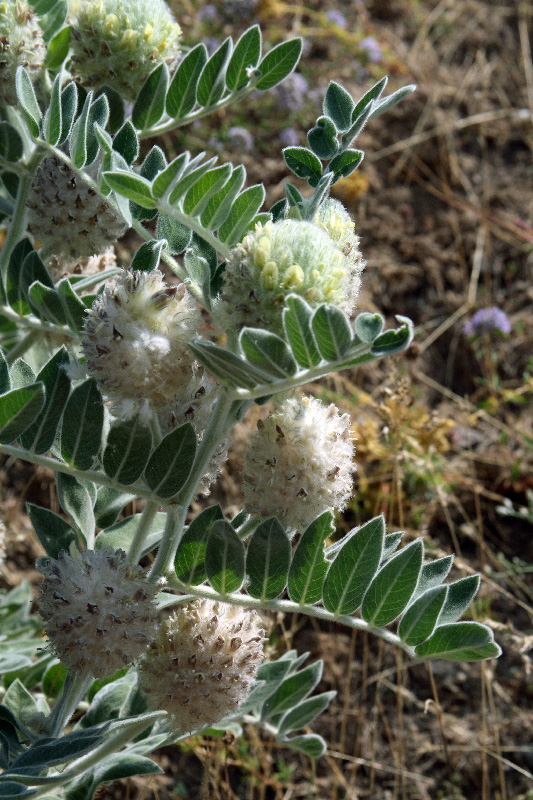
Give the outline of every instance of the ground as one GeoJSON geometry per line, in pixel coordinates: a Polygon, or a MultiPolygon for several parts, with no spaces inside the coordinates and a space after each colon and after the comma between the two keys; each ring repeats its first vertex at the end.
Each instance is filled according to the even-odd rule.
{"type": "MultiPolygon", "coordinates": [[[[337,700],[313,727],[329,741],[329,752],[314,765],[250,729],[246,740],[200,738],[157,755],[167,774],[114,785],[105,791],[112,797],[277,800],[304,798],[397,800],[525,800],[533,796],[531,647],[533,525],[525,519],[503,516],[498,509],[506,499],[524,507],[528,488],[533,490],[531,400],[533,389],[532,283],[533,205],[531,192],[533,135],[533,78],[530,5],[516,0],[376,0],[372,2],[242,3],[238,15],[217,2],[215,20],[197,13],[201,5],[185,0],[173,4],[189,42],[237,33],[258,20],[270,45],[291,34],[305,36],[304,55],[299,69],[309,87],[283,108],[284,97],[253,98],[192,131],[188,146],[212,148],[228,160],[245,162],[251,184],[261,180],[268,188],[268,205],[278,199],[289,176],[281,155],[280,131],[292,130],[305,145],[305,133],[320,113],[320,96],[333,78],[358,97],[385,73],[390,75],[389,89],[416,82],[418,90],[386,115],[370,122],[358,141],[367,154],[355,178],[338,186],[336,194],[353,213],[367,265],[358,310],[380,310],[391,323],[395,314],[411,316],[416,326],[415,342],[407,353],[378,366],[332,377],[309,391],[351,413],[357,450],[356,498],[338,522],[339,533],[384,511],[390,530],[405,529],[407,542],[423,534],[428,553],[434,557],[456,551],[453,578],[480,571],[483,583],[470,615],[492,626],[504,652],[500,660],[483,664],[414,663],[371,637],[299,618],[272,621],[272,646],[277,655],[290,645],[326,661],[321,690],[337,689],[337,700]],[[495,306],[507,314],[513,332],[469,337],[462,331],[477,309],[495,306]],[[242,153],[229,130],[244,123],[254,135],[253,149],[242,153]],[[325,12],[341,11],[343,20],[325,12]]],[[[28,528],[15,497],[54,503],[52,483],[44,472],[10,464],[10,474],[4,473],[5,509],[13,522],[5,578],[13,584],[32,568],[27,549],[28,528]]],[[[239,502],[240,447],[238,441],[215,497],[233,506],[239,502]]],[[[168,137],[164,147],[178,150],[186,139],[168,137]]],[[[238,432],[241,442],[253,427],[251,420],[238,432]]]]}

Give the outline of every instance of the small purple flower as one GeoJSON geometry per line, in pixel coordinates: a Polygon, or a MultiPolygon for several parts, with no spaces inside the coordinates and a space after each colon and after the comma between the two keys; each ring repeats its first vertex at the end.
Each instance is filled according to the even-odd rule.
{"type": "Polygon", "coordinates": [[[221,7],[221,11],[227,19],[233,22],[235,21],[234,17],[239,17],[247,19],[251,17],[255,13],[258,1],[259,0],[222,0],[221,7]]]}
{"type": "Polygon", "coordinates": [[[295,112],[301,110],[304,104],[308,87],[308,81],[299,73],[292,72],[281,83],[272,90],[275,97],[277,107],[288,112],[295,112]]]}
{"type": "Polygon", "coordinates": [[[335,24],[344,29],[347,25],[347,20],[343,13],[335,9],[328,11],[326,13],[327,18],[331,23],[335,24]]]}
{"type": "Polygon", "coordinates": [[[282,130],[279,136],[281,142],[283,146],[298,146],[300,141],[299,135],[295,128],[290,127],[282,130]]]}
{"type": "Polygon", "coordinates": [[[498,331],[503,334],[509,334],[511,331],[511,324],[506,314],[500,309],[496,307],[490,307],[478,310],[468,322],[463,326],[463,332],[467,335],[479,336],[485,333],[489,333],[493,331],[498,331]]]}
{"type": "Polygon", "coordinates": [[[380,45],[374,37],[370,36],[362,40],[359,44],[360,50],[364,52],[368,60],[372,63],[379,63],[382,59],[382,49],[380,45]]]}
{"type": "Polygon", "coordinates": [[[249,152],[253,149],[254,141],[252,134],[245,128],[241,126],[234,126],[228,130],[228,143],[232,149],[233,149],[245,152],[249,152]]]}
{"type": "Polygon", "coordinates": [[[197,13],[197,19],[201,21],[218,21],[220,18],[217,10],[214,4],[207,4],[199,9],[197,13]]]}

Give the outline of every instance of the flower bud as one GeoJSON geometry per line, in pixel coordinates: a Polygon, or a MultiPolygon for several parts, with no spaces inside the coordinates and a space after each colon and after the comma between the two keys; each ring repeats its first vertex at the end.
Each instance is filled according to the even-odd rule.
{"type": "Polygon", "coordinates": [[[150,708],[166,710],[173,719],[177,732],[182,734],[195,732],[217,723],[235,712],[248,695],[263,657],[264,630],[256,612],[222,603],[202,599],[181,609],[161,624],[157,635],[139,664],[139,672],[144,690],[148,695],[150,708]]]}
{"type": "Polygon", "coordinates": [[[134,101],[150,72],[161,63],[166,63],[171,67],[177,62],[181,29],[163,0],[121,0],[120,4],[113,0],[84,0],[78,7],[73,21],[72,38],[72,69],[74,76],[90,89],[106,84],[117,90],[126,100],[134,101]]]}
{"type": "Polygon", "coordinates": [[[334,404],[326,407],[315,398],[287,398],[267,419],[258,423],[258,430],[250,439],[244,458],[244,505],[247,512],[265,517],[276,516],[290,529],[302,531],[318,516],[326,510],[343,509],[351,496],[354,448],[350,439],[348,414],[339,415],[334,404]]]}
{"type": "Polygon", "coordinates": [[[184,286],[168,286],[158,270],[150,272],[126,272],[111,281],[89,310],[82,342],[88,368],[99,384],[104,395],[116,403],[126,402],[131,411],[139,411],[146,402],[156,411],[166,409],[192,380],[194,358],[187,344],[202,326],[201,314],[195,302],[184,286]]]}
{"type": "Polygon", "coordinates": [[[342,252],[323,227],[309,222],[292,220],[285,220],[256,226],[232,252],[227,262],[223,289],[214,311],[215,318],[224,330],[236,325],[239,329],[244,326],[263,327],[278,333],[282,332],[282,313],[287,293],[296,292],[314,306],[329,301],[348,311],[353,307],[354,299],[351,295],[351,267],[342,252]]]}
{"type": "MultiPolygon", "coordinates": [[[[73,171],[69,165],[55,155],[44,159],[36,173],[28,198],[28,230],[42,246],[45,257],[62,257],[69,261],[100,254],[124,234],[127,226],[119,212],[104,198],[95,191],[90,184],[73,171]]],[[[94,164],[87,172],[92,175],[96,168],[94,164]]]]}
{"type": "Polygon", "coordinates": [[[46,51],[41,28],[31,6],[20,0],[6,0],[0,4],[0,100],[10,105],[17,105],[18,101],[15,86],[15,78],[18,67],[23,65],[33,82],[38,78],[42,71],[46,51]]]}
{"type": "Polygon", "coordinates": [[[47,559],[45,577],[41,587],[40,612],[52,648],[64,664],[73,670],[103,678],[132,663],[140,656],[154,636],[157,622],[157,611],[154,601],[157,586],[146,582],[143,570],[129,564],[123,551],[104,548],[96,551],[88,550],[71,555],[61,551],[57,559],[47,559]]]}

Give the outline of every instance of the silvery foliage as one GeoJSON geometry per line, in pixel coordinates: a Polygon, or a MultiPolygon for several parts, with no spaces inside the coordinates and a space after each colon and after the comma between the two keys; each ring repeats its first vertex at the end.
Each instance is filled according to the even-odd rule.
{"type": "MultiPolygon", "coordinates": [[[[312,187],[305,197],[288,182],[285,198],[268,211],[261,211],[266,191],[261,184],[245,188],[245,169],[185,150],[169,163],[156,144],[139,164],[139,143],[176,129],[255,92],[273,88],[297,66],[302,41],[290,39],[262,55],[260,28],[251,26],[235,44],[228,38],[210,59],[202,43],[191,49],[172,76],[164,63],[151,73],[128,115],[117,93],[94,95],[75,85],[67,76],[68,44],[61,4],[46,3],[49,97],[37,99],[28,74],[20,66],[16,82],[19,106],[4,109],[0,123],[0,210],[8,233],[1,255],[0,452],[55,471],[63,515],[27,504],[39,540],[50,558],[69,548],[122,548],[134,564],[147,554],[155,554],[148,581],[166,577],[166,588],[156,596],[161,610],[194,598],[216,599],[247,608],[305,614],[370,632],[418,659],[481,660],[500,654],[489,628],[474,621],[458,622],[478,590],[478,575],[445,584],[453,557],[425,562],[422,538],[400,548],[402,532],[386,532],[384,517],[374,518],[326,548],[326,540],[334,530],[329,510],[312,522],[295,545],[277,518],[260,521],[242,513],[230,521],[218,505],[210,505],[186,526],[187,513],[207,461],[249,406],[338,370],[351,369],[405,349],[413,336],[410,320],[398,318],[399,328],[385,331],[381,315],[361,312],[353,324],[339,308],[325,304],[313,309],[298,295],[287,296],[283,335],[247,328],[225,346],[201,338],[190,343],[196,357],[219,381],[218,399],[210,423],[199,445],[188,423],[157,442],[134,420],[113,420],[92,378],[79,380],[69,367],[78,359],[86,309],[114,270],[53,281],[25,229],[25,205],[30,185],[42,158],[54,154],[79,174],[99,163],[93,187],[117,208],[144,241],[133,256],[132,270],[152,270],[163,260],[209,312],[222,283],[225,258],[255,223],[290,216],[310,220],[334,183],[357,168],[364,154],[351,145],[365,123],[403,99],[413,86],[383,97],[386,79],[381,80],[356,103],[342,86],[332,81],[326,93],[322,114],[308,134],[309,147],[287,147],[283,153],[288,168],[312,187]],[[146,499],[144,511],[116,521],[132,498],[146,499]],[[156,218],[155,238],[144,223],[156,218]]],[[[97,682],[68,673],[52,652],[42,648],[40,617],[33,614],[30,587],[25,583],[0,598],[0,668],[5,680],[0,716],[0,794],[3,798],[51,796],[90,800],[100,784],[133,775],[161,771],[148,756],[157,748],[178,740],[164,711],[148,711],[133,667],[97,682]],[[81,700],[85,710],[64,734],[68,721],[81,700]]],[[[256,684],[237,714],[216,727],[240,735],[242,722],[255,723],[283,743],[316,758],[325,751],[323,738],[300,730],[327,707],[333,693],[312,694],[321,677],[321,662],[305,666],[306,656],[292,651],[259,668],[256,684]]]]}

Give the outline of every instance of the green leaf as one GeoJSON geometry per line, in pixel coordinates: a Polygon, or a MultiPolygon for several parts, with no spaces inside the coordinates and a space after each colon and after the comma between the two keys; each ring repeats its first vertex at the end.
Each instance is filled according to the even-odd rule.
{"type": "Polygon", "coordinates": [[[42,118],[42,114],[38,104],[30,77],[23,66],[19,66],[16,73],[15,84],[16,92],[23,114],[25,120],[31,133],[34,137],[38,137],[42,118]]]}
{"type": "Polygon", "coordinates": [[[125,122],[125,103],[121,94],[115,89],[107,85],[103,85],[95,90],[95,98],[105,95],[107,99],[109,108],[109,117],[106,128],[113,137],[125,122]]]}
{"type": "Polygon", "coordinates": [[[405,532],[394,532],[396,533],[387,534],[385,537],[384,547],[382,557],[382,563],[388,559],[396,550],[402,539],[405,532]]]}
{"type": "Polygon", "coordinates": [[[108,436],[107,442],[102,461],[104,469],[107,475],[119,483],[126,485],[132,484],[140,477],[148,462],[152,446],[152,436],[150,430],[141,422],[140,417],[129,420],[119,420],[112,426],[108,436]]]}
{"type": "Polygon", "coordinates": [[[356,118],[348,130],[343,135],[341,138],[341,149],[343,150],[349,147],[357,137],[364,127],[371,114],[372,107],[372,103],[369,103],[365,111],[356,118]]]}
{"type": "Polygon", "coordinates": [[[227,37],[225,40],[208,60],[203,69],[197,84],[197,100],[200,105],[206,107],[213,105],[222,97],[225,87],[225,78],[226,68],[232,52],[232,42],[231,37],[227,37]]]}
{"type": "Polygon", "coordinates": [[[398,634],[404,643],[409,646],[415,646],[427,640],[434,632],[441,610],[446,599],[448,586],[437,586],[427,591],[410,605],[401,620],[398,629],[398,634]]]}
{"type": "Polygon", "coordinates": [[[178,579],[187,586],[194,586],[203,583],[207,577],[205,569],[205,555],[207,539],[212,526],[216,520],[223,520],[223,512],[218,504],[205,509],[195,517],[185,532],[180,542],[175,561],[175,568],[178,579]]]}
{"type": "Polygon", "coordinates": [[[345,542],[337,553],[327,572],[323,587],[323,602],[327,610],[337,615],[351,614],[357,610],[379,567],[382,555],[385,533],[385,523],[383,515],[374,519],[347,535],[345,542]]]}
{"type": "Polygon", "coordinates": [[[387,111],[394,106],[411,93],[417,89],[416,84],[411,84],[397,90],[397,91],[375,103],[371,113],[370,118],[373,118],[387,111]]]}
{"type": "Polygon", "coordinates": [[[167,166],[161,170],[154,180],[152,186],[152,192],[154,197],[159,198],[166,194],[172,186],[177,183],[187,167],[190,160],[190,153],[187,151],[177,157],[167,166]]]}
{"type": "Polygon", "coordinates": [[[384,319],[380,314],[367,312],[363,312],[356,317],[355,324],[355,333],[362,342],[371,343],[381,334],[384,326],[384,319]]]}
{"type": "Polygon", "coordinates": [[[318,307],[313,315],[311,324],[318,348],[323,358],[328,361],[334,361],[340,359],[348,350],[352,341],[352,331],[346,314],[336,306],[329,304],[325,304],[318,307]]]}
{"type": "Polygon", "coordinates": [[[250,80],[247,70],[256,67],[259,61],[261,53],[261,31],[258,25],[254,25],[243,33],[235,46],[233,53],[229,62],[226,74],[226,85],[229,91],[236,92],[247,84],[250,80]]]}
{"type": "Polygon", "coordinates": [[[46,697],[55,699],[59,696],[63,687],[65,680],[67,671],[65,666],[58,660],[56,660],[49,666],[48,666],[42,680],[43,691],[46,697]]]}
{"type": "Polygon", "coordinates": [[[291,675],[284,680],[280,686],[266,701],[263,706],[262,713],[262,719],[265,720],[292,709],[300,702],[309,695],[321,680],[323,668],[323,661],[317,661],[306,668],[291,675]]]}
{"type": "Polygon", "coordinates": [[[89,117],[90,109],[93,97],[93,92],[89,91],[87,95],[80,115],[74,124],[71,132],[69,148],[72,160],[75,167],[79,169],[85,165],[88,155],[87,150],[87,146],[89,127],[89,117]]]}
{"type": "Polygon", "coordinates": [[[285,298],[286,307],[283,313],[283,322],[287,338],[292,349],[293,354],[301,367],[310,368],[318,365],[322,361],[311,327],[312,310],[305,300],[297,295],[292,294],[285,298]]]}
{"type": "Polygon", "coordinates": [[[273,517],[260,524],[252,536],[247,548],[246,559],[246,570],[249,580],[247,590],[250,595],[265,601],[275,598],[282,592],[286,585],[291,557],[291,542],[277,518],[273,517]]]}
{"type": "Polygon", "coordinates": [[[291,600],[302,605],[312,605],[322,599],[322,587],[329,564],[326,560],[324,554],[324,544],[326,539],[334,530],[332,512],[326,511],[310,524],[301,537],[295,551],[289,572],[288,587],[291,600]]]}
{"type": "Polygon", "coordinates": [[[61,434],[61,454],[65,462],[78,469],[85,470],[90,469],[101,448],[104,422],[104,406],[95,380],[91,378],[74,389],[66,405],[64,413],[61,434]]]}
{"type": "Polygon", "coordinates": [[[75,83],[71,82],[62,90],[61,97],[61,111],[62,123],[60,139],[57,143],[59,145],[63,144],[69,137],[75,120],[78,100],[78,92],[75,83]]]}
{"type": "Polygon", "coordinates": [[[113,138],[112,148],[121,155],[129,166],[137,159],[139,152],[139,141],[134,127],[131,121],[127,119],[113,138]]]}
{"type": "Polygon", "coordinates": [[[8,392],[11,388],[11,382],[9,372],[9,368],[6,360],[4,354],[0,348],[0,395],[8,392]]]}
{"type": "Polygon", "coordinates": [[[23,156],[23,141],[16,129],[9,123],[4,121],[0,121],[0,156],[7,161],[16,162],[23,156]]]}
{"type": "Polygon", "coordinates": [[[236,198],[243,187],[246,176],[246,168],[242,165],[234,169],[229,179],[219,191],[210,198],[201,215],[201,222],[203,227],[207,229],[215,230],[221,226],[227,218],[231,211],[233,203],[236,198]]]}
{"type": "Polygon", "coordinates": [[[308,132],[307,137],[309,145],[316,156],[323,160],[327,160],[335,156],[338,151],[339,147],[337,139],[337,130],[333,122],[327,116],[318,118],[316,125],[308,132]]]}
{"type": "Polygon", "coordinates": [[[58,75],[54,81],[52,88],[50,103],[44,117],[43,128],[43,132],[45,140],[54,147],[60,141],[62,128],[61,80],[62,75],[58,75]]]}
{"type": "Polygon", "coordinates": [[[168,243],[168,248],[171,253],[180,254],[189,246],[192,236],[192,230],[187,227],[170,216],[165,214],[159,214],[157,223],[156,232],[158,239],[166,239],[168,243]]]}
{"type": "Polygon", "coordinates": [[[205,208],[212,197],[223,187],[230,177],[232,170],[231,164],[223,164],[204,173],[190,188],[184,198],[183,203],[183,210],[185,214],[192,217],[199,216],[205,208]]]}
{"type": "Polygon", "coordinates": [[[21,388],[15,388],[0,397],[0,443],[8,444],[17,439],[35,420],[43,407],[45,399],[45,390],[42,382],[37,382],[21,388]]]}
{"type": "Polygon", "coordinates": [[[11,764],[11,769],[15,770],[24,767],[30,767],[41,770],[68,761],[93,749],[101,742],[104,732],[100,729],[77,730],[64,735],[60,738],[50,738],[42,740],[28,749],[11,764]]]}
{"type": "Polygon", "coordinates": [[[316,734],[306,734],[284,739],[284,743],[292,749],[303,753],[311,758],[316,759],[324,755],[327,749],[327,743],[322,737],[316,734]]]}
{"type": "Polygon", "coordinates": [[[476,622],[456,622],[437,627],[435,633],[426,641],[415,648],[415,656],[422,658],[433,659],[438,658],[455,661],[478,661],[498,657],[501,653],[500,647],[494,642],[493,633],[487,626],[476,622]]]}
{"type": "Polygon", "coordinates": [[[57,473],[56,479],[59,501],[63,509],[77,528],[86,539],[94,534],[95,522],[92,499],[87,488],[73,476],[63,473],[57,473]]]}
{"type": "Polygon", "coordinates": [[[245,572],[245,554],[243,542],[230,524],[224,520],[218,520],[213,523],[208,536],[205,554],[205,568],[208,579],[215,590],[221,594],[225,595],[239,590],[243,584],[245,572]]]}
{"type": "Polygon", "coordinates": [[[144,475],[146,482],[155,495],[165,499],[170,497],[180,490],[189,476],[194,460],[196,449],[196,435],[191,424],[187,423],[168,434],[156,448],[153,452],[146,467],[144,475]]]}
{"type": "Polygon", "coordinates": [[[330,162],[328,166],[328,172],[333,173],[332,183],[336,183],[340,178],[349,176],[360,164],[364,156],[364,151],[352,149],[347,149],[334,157],[330,162]]]}
{"type": "Polygon", "coordinates": [[[57,284],[56,289],[62,306],[67,323],[71,329],[76,333],[80,333],[83,331],[86,318],[86,306],[74,290],[70,282],[69,278],[64,278],[57,284]]]}
{"type": "Polygon", "coordinates": [[[150,759],[144,756],[130,753],[126,751],[108,756],[100,762],[95,772],[95,780],[99,783],[106,783],[131,777],[136,775],[159,774],[164,772],[160,766],[150,759]]]}
{"type": "Polygon", "coordinates": [[[335,81],[331,81],[329,85],[324,98],[323,107],[324,114],[331,118],[336,127],[340,131],[345,131],[350,127],[352,120],[352,115],[355,105],[354,101],[348,91],[335,81]]]}
{"type": "Polygon", "coordinates": [[[152,71],[145,81],[134,104],[131,120],[134,126],[141,131],[145,130],[157,124],[163,115],[165,108],[165,101],[169,80],[169,74],[167,64],[161,63],[152,71]]]}
{"type": "Polygon", "coordinates": [[[68,4],[67,0],[59,0],[54,3],[49,13],[43,16],[40,22],[44,40],[47,45],[62,27],[66,19],[68,12],[68,4]]]}
{"type": "Polygon", "coordinates": [[[53,37],[48,44],[45,59],[45,67],[51,71],[55,71],[59,69],[68,56],[70,45],[72,28],[69,24],[60,30],[53,37]]]}
{"type": "Polygon", "coordinates": [[[352,123],[362,114],[366,112],[368,105],[378,100],[388,81],[387,75],[385,76],[377,82],[373,87],[371,87],[357,103],[354,108],[352,114],[352,123]]]}
{"type": "Polygon", "coordinates": [[[25,292],[25,283],[23,279],[23,269],[25,260],[30,256],[30,254],[35,252],[29,239],[25,238],[16,244],[9,259],[5,290],[8,303],[17,313],[23,315],[28,313],[29,309],[26,299],[25,292]]]}
{"type": "Polygon", "coordinates": [[[100,486],[97,491],[97,496],[94,509],[95,510],[96,524],[101,528],[106,528],[115,522],[125,505],[135,498],[134,496],[105,486],[100,486]]]}
{"type": "Polygon", "coordinates": [[[148,241],[143,243],[136,252],[132,260],[130,267],[131,271],[143,271],[150,272],[158,267],[162,250],[166,242],[162,239],[148,241]]]}
{"type": "Polygon", "coordinates": [[[157,207],[151,192],[151,183],[142,176],[121,170],[103,172],[103,176],[110,188],[122,196],[137,203],[143,208],[150,209],[157,207]]]}
{"type": "Polygon", "coordinates": [[[55,324],[60,325],[66,325],[67,319],[64,308],[57,291],[44,284],[41,281],[37,280],[33,282],[28,291],[28,299],[31,306],[35,309],[38,316],[55,324]]]}
{"type": "Polygon", "coordinates": [[[448,593],[438,621],[440,625],[456,622],[469,607],[478,591],[480,583],[480,575],[472,575],[454,582],[447,585],[448,593]]]}
{"type": "Polygon", "coordinates": [[[285,342],[277,335],[265,330],[245,327],[240,334],[239,342],[244,354],[250,363],[254,364],[273,378],[278,378],[282,379],[295,374],[298,368],[297,364],[285,342]]]}
{"type": "Polygon", "coordinates": [[[33,696],[17,677],[9,687],[3,698],[2,702],[3,706],[13,713],[17,720],[24,725],[28,725],[31,721],[32,717],[39,711],[37,704],[33,696]]]}
{"type": "Polygon", "coordinates": [[[322,165],[320,159],[311,151],[308,148],[295,146],[297,147],[288,147],[284,148],[283,153],[284,158],[287,165],[291,171],[299,177],[308,180],[311,186],[315,186],[322,174],[322,165]]]}
{"type": "MultiPolygon", "coordinates": [[[[141,514],[134,514],[119,522],[110,526],[98,533],[95,543],[95,549],[102,549],[106,547],[112,547],[114,550],[121,549],[128,552],[136,532],[139,526],[141,514]]],[[[159,543],[164,531],[167,514],[163,512],[157,512],[150,526],[148,534],[143,544],[142,554],[144,555],[154,549],[159,543]]]]}
{"type": "Polygon", "coordinates": [[[65,368],[69,365],[69,356],[63,345],[58,351],[42,368],[37,377],[37,381],[42,381],[46,390],[46,399],[43,409],[35,421],[21,436],[21,443],[24,448],[31,449],[38,454],[46,453],[53,444],[58,426],[70,392],[70,380],[65,368]]]}
{"type": "Polygon", "coordinates": [[[180,64],[171,82],[166,99],[166,111],[171,118],[180,119],[188,114],[194,108],[196,101],[197,84],[201,73],[208,59],[207,49],[204,44],[200,43],[191,50],[184,58],[180,64]]]}
{"type": "Polygon", "coordinates": [[[423,556],[423,543],[420,538],[405,547],[396,555],[392,557],[380,571],[372,582],[363,600],[361,613],[364,620],[374,626],[384,626],[396,619],[406,608],[415,590],[421,569],[423,556]]]}
{"type": "Polygon", "coordinates": [[[389,330],[380,335],[374,342],[371,349],[371,354],[379,356],[390,355],[403,350],[408,346],[412,339],[413,335],[413,324],[410,319],[397,315],[396,319],[403,324],[401,327],[395,330],[389,330]]]}
{"type": "Polygon", "coordinates": [[[22,388],[34,383],[36,377],[31,366],[22,358],[18,358],[12,366],[10,372],[10,376],[12,387],[16,389],[22,388]]]}
{"type": "Polygon", "coordinates": [[[95,130],[95,125],[98,125],[103,130],[107,124],[109,117],[109,104],[105,94],[101,94],[92,102],[89,110],[87,130],[86,147],[86,164],[88,165],[93,163],[98,154],[100,146],[100,142],[95,130]]]}
{"type": "Polygon", "coordinates": [[[299,60],[302,51],[303,41],[301,38],[296,38],[283,42],[275,47],[267,53],[260,63],[258,68],[261,73],[261,76],[255,85],[256,90],[264,91],[273,87],[279,83],[294,70],[299,60]]]}
{"type": "Polygon", "coordinates": [[[278,728],[280,734],[285,734],[308,725],[327,708],[332,700],[337,695],[336,691],[328,691],[308,699],[300,703],[286,713],[280,722],[278,728]]]}
{"type": "Polygon", "coordinates": [[[221,241],[231,247],[240,242],[250,222],[254,217],[264,202],[265,194],[265,190],[263,184],[257,184],[246,189],[237,197],[227,218],[221,226],[219,230],[219,237],[221,241]]]}
{"type": "Polygon", "coordinates": [[[415,594],[415,597],[432,588],[440,585],[447,576],[451,568],[453,561],[453,556],[449,555],[423,565],[415,594]]]}
{"type": "Polygon", "coordinates": [[[225,384],[238,386],[249,389],[268,381],[268,376],[231,352],[210,342],[201,340],[194,340],[188,345],[198,360],[225,384]]]}
{"type": "Polygon", "coordinates": [[[71,543],[76,543],[77,539],[76,535],[72,527],[61,517],[50,510],[27,502],[26,507],[29,516],[38,538],[47,555],[53,558],[57,558],[61,550],[68,552],[70,547],[71,543]]]}

